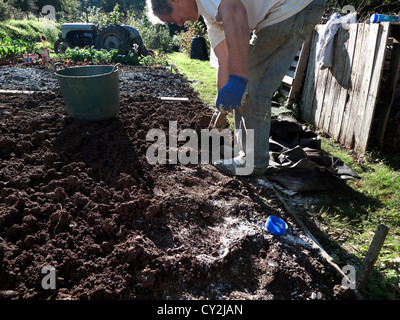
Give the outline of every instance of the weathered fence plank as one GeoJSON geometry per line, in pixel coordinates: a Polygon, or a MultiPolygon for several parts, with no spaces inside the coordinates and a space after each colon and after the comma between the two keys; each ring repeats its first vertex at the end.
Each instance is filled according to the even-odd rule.
{"type": "Polygon", "coordinates": [[[338,75],[337,80],[336,87],[338,91],[338,95],[336,99],[337,105],[333,113],[332,122],[330,127],[330,131],[328,132],[334,139],[339,140],[340,130],[343,120],[343,116],[346,104],[348,100],[348,91],[351,87],[351,81],[350,76],[351,66],[354,58],[355,44],[357,32],[358,24],[350,24],[347,29],[342,29],[339,33],[339,42],[343,38],[345,45],[341,47],[341,60],[340,60],[343,65],[340,69],[343,72],[335,71],[338,75]]]}
{"type": "Polygon", "coordinates": [[[345,28],[341,27],[335,37],[333,66],[328,69],[321,70],[316,62],[319,38],[324,31],[325,25],[316,26],[311,43],[310,56],[307,69],[300,108],[303,120],[310,122],[320,129],[346,146],[362,152],[366,150],[371,129],[381,82],[382,72],[385,60],[385,51],[390,27],[390,23],[372,24],[350,24],[345,28]]]}
{"type": "Polygon", "coordinates": [[[376,24],[370,25],[365,23],[362,41],[358,44],[361,46],[361,55],[359,56],[360,62],[356,71],[357,75],[355,82],[355,88],[350,92],[353,96],[353,103],[351,107],[352,113],[352,117],[351,119],[352,125],[347,127],[345,146],[348,148],[359,149],[361,136],[362,132],[361,128],[364,120],[366,104],[369,90],[370,90],[370,85],[374,60],[377,39],[377,35],[380,25],[376,24]]]}
{"type": "Polygon", "coordinates": [[[379,32],[377,36],[377,42],[375,54],[375,59],[373,63],[373,68],[371,76],[371,82],[366,103],[366,107],[363,122],[361,127],[360,138],[360,146],[367,146],[370,134],[379,92],[381,83],[383,70],[385,59],[385,55],[387,43],[389,32],[389,24],[381,24],[380,27],[379,32]]]}

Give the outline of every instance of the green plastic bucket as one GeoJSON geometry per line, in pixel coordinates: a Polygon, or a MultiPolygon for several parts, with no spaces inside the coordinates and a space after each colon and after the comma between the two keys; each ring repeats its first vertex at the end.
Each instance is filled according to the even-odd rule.
{"type": "Polygon", "coordinates": [[[120,107],[119,96],[119,78],[118,71],[120,64],[112,65],[96,65],[73,67],[68,67],[61,63],[56,63],[54,66],[55,71],[68,114],[72,118],[83,121],[100,121],[109,119],[117,115],[120,107]],[[59,66],[63,67],[57,70],[59,66]]]}

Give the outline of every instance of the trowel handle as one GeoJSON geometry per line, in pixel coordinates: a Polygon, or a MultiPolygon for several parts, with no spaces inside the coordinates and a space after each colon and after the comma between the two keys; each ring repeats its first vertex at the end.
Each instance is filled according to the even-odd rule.
{"type": "Polygon", "coordinates": [[[54,64],[54,69],[56,73],[57,71],[57,66],[61,66],[65,68],[69,68],[67,66],[62,63],[58,62],[54,64]]]}
{"type": "Polygon", "coordinates": [[[221,114],[225,114],[229,112],[227,111],[226,111],[223,104],[220,104],[217,109],[218,109],[218,110],[221,114]]]}

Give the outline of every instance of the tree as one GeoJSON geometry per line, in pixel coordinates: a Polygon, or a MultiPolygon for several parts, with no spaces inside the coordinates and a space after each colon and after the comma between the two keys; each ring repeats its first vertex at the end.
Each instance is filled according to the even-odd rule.
{"type": "MultiPolygon", "coordinates": [[[[141,13],[144,9],[146,4],[146,0],[87,0],[87,5],[93,7],[97,7],[101,9],[105,12],[112,12],[114,9],[116,5],[118,5],[122,14],[125,15],[131,10],[132,10],[137,13],[141,13]]],[[[86,0],[79,0],[83,2],[86,0]]]]}
{"type": "Polygon", "coordinates": [[[141,14],[144,10],[146,5],[146,0],[129,0],[125,2],[128,2],[130,8],[134,10],[132,11],[138,12],[136,13],[141,12],[141,14]]]}
{"type": "Polygon", "coordinates": [[[29,0],[14,0],[13,2],[13,6],[18,9],[21,9],[23,11],[29,11],[30,8],[31,10],[31,2],[30,4],[29,0]]]}
{"type": "Polygon", "coordinates": [[[4,3],[4,1],[2,0],[0,0],[0,21],[4,21],[10,18],[10,5],[8,3],[4,3]]]}
{"type": "Polygon", "coordinates": [[[341,12],[343,7],[350,5],[354,7],[362,20],[369,18],[370,15],[374,13],[389,14],[400,14],[400,0],[327,0],[327,12],[331,13],[335,11],[337,12],[341,12]]]}
{"type": "MultiPolygon", "coordinates": [[[[80,7],[79,9],[80,4],[79,0],[37,0],[33,1],[29,1],[31,4],[29,9],[28,10],[33,12],[36,14],[41,14],[42,8],[47,5],[50,5],[54,7],[57,13],[76,14],[79,10],[80,12],[80,7]]],[[[25,10],[23,9],[23,11],[27,11],[25,10]]]]}

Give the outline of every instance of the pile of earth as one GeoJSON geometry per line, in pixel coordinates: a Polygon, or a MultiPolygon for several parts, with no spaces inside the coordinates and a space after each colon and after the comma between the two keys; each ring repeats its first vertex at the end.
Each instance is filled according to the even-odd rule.
{"type": "MultiPolygon", "coordinates": [[[[270,188],[263,186],[262,181],[249,178],[233,178],[222,174],[211,165],[149,164],[145,154],[152,141],[146,141],[146,134],[153,128],[160,128],[168,135],[169,121],[177,121],[178,129],[192,128],[199,132],[208,126],[212,111],[201,102],[184,79],[165,70],[157,70],[158,87],[152,82],[142,80],[156,71],[143,69],[125,73],[126,81],[142,91],[122,90],[120,97],[120,111],[116,118],[100,122],[80,122],[69,117],[59,90],[28,95],[0,95],[0,297],[4,299],[276,299],[342,299],[340,288],[342,280],[286,210],[270,188]],[[285,220],[290,228],[281,238],[271,234],[261,225],[272,214],[285,220]],[[161,92],[190,98],[189,102],[165,102],[156,97],[161,92]],[[56,270],[55,289],[43,284],[47,265],[56,270]]],[[[1,72],[13,77],[21,72],[4,68],[1,72]]],[[[50,79],[48,71],[43,71],[43,79],[50,79]]],[[[35,74],[39,69],[23,69],[35,74]]]]}

